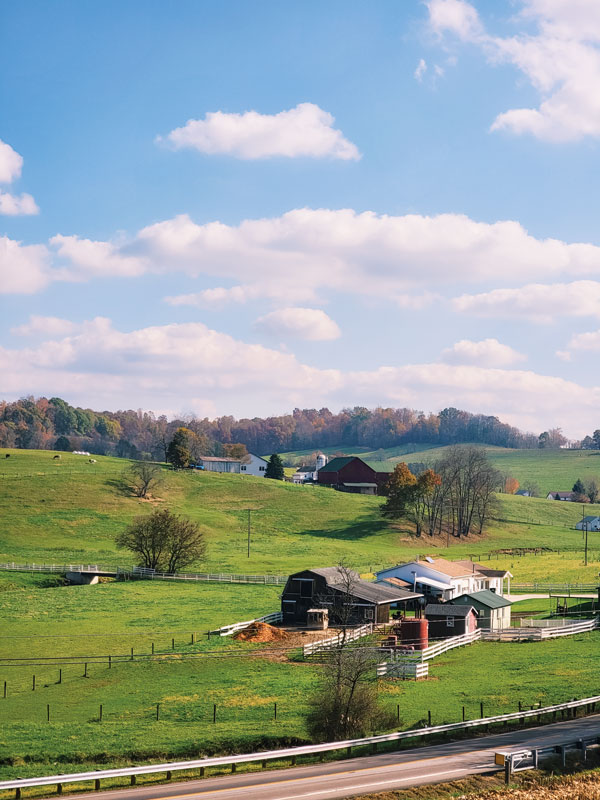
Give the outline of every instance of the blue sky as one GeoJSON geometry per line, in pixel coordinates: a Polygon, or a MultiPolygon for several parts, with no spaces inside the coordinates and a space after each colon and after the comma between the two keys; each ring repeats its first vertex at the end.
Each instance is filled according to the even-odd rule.
{"type": "Polygon", "coordinates": [[[535,432],[557,425],[576,438],[598,427],[597,355],[600,350],[600,239],[597,222],[600,50],[600,10],[595,0],[421,0],[353,2],[74,2],[4,2],[0,11],[0,361],[3,398],[58,394],[74,404],[111,409],[142,406],[158,412],[248,416],[287,412],[295,406],[404,405],[428,411],[452,405],[491,414],[535,432]]]}

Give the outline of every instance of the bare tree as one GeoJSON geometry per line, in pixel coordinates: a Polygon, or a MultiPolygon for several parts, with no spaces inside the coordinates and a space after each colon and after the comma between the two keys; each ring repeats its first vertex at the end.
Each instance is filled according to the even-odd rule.
{"type": "Polygon", "coordinates": [[[116,546],[129,550],[140,559],[140,566],[165,572],[172,573],[203,558],[206,548],[204,534],[195,522],[178,516],[166,509],[155,510],[152,514],[135,518],[129,526],[115,537],[116,546]]]}
{"type": "Polygon", "coordinates": [[[391,727],[392,721],[378,708],[376,671],[377,653],[373,648],[347,645],[338,648],[333,652],[331,660],[322,666],[318,688],[308,700],[309,709],[306,720],[308,730],[312,738],[318,740],[342,740],[366,735],[377,728],[391,727]]]}
{"type": "Polygon", "coordinates": [[[319,603],[328,608],[331,622],[341,629],[342,637],[342,647],[346,643],[347,631],[351,627],[354,614],[354,589],[360,576],[342,560],[336,567],[335,577],[328,581],[328,589],[323,596],[318,597],[319,603]]]}
{"type": "Polygon", "coordinates": [[[124,472],[124,479],[131,488],[136,496],[145,499],[150,491],[159,487],[163,481],[163,472],[160,466],[151,462],[142,461],[138,461],[131,464],[124,472]]]}

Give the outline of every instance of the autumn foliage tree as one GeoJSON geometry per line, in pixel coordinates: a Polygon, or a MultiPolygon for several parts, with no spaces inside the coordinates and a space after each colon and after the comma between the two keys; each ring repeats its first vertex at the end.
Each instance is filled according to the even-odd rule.
{"type": "Polygon", "coordinates": [[[435,490],[442,482],[441,477],[431,469],[426,469],[417,477],[413,474],[405,462],[397,464],[384,489],[387,499],[382,511],[383,515],[390,518],[407,518],[415,524],[416,535],[420,537],[424,526],[428,526],[431,532],[431,522],[433,510],[431,500],[435,490]]]}
{"type": "Polygon", "coordinates": [[[504,483],[504,492],[507,494],[515,494],[519,488],[519,484],[518,480],[511,476],[506,476],[504,483]]]}

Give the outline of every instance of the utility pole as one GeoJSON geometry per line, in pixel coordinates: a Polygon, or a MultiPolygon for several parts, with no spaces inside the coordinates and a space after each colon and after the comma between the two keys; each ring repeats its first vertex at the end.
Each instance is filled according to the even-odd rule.
{"type": "MultiPolygon", "coordinates": [[[[251,530],[251,509],[249,507],[247,511],[248,518],[247,516],[247,557],[250,558],[250,552],[251,530]]],[[[586,558],[586,564],[587,562],[587,556],[586,558]]]]}
{"type": "Polygon", "coordinates": [[[587,566],[588,564],[588,523],[585,517],[585,507],[582,503],[582,518],[584,522],[583,526],[585,531],[585,538],[584,561],[584,565],[587,566]]]}

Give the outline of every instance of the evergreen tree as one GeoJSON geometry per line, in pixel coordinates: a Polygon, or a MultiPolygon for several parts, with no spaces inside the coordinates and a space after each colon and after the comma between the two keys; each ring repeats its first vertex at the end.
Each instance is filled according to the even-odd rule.
{"type": "Polygon", "coordinates": [[[72,447],[69,439],[66,436],[62,435],[57,438],[54,444],[53,450],[68,452],[72,450],[72,447]]]}
{"type": "Polygon", "coordinates": [[[572,490],[574,494],[581,495],[587,494],[586,493],[585,487],[581,479],[577,479],[577,480],[573,486],[572,490]]]}
{"type": "Polygon", "coordinates": [[[278,454],[272,454],[270,458],[269,462],[265,471],[265,477],[283,481],[285,475],[284,468],[281,458],[278,454]]]}
{"type": "Polygon", "coordinates": [[[180,427],[176,431],[167,449],[167,461],[171,463],[175,468],[186,468],[189,466],[191,457],[189,446],[189,442],[188,429],[184,427],[180,427]]]}

